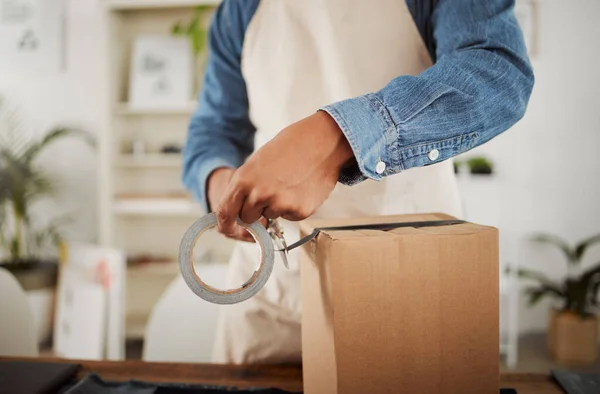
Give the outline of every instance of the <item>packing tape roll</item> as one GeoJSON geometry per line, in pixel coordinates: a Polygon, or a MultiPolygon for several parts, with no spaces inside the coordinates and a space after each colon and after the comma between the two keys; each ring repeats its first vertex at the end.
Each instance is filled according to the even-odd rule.
{"type": "Polygon", "coordinates": [[[215,213],[211,213],[199,219],[191,225],[184,235],[179,250],[179,262],[181,274],[188,287],[197,295],[207,301],[217,304],[234,304],[247,300],[259,292],[266,283],[272,272],[274,264],[274,249],[271,237],[265,228],[258,222],[251,224],[246,224],[238,218],[237,223],[248,231],[256,241],[261,250],[259,265],[249,280],[236,289],[222,290],[209,285],[202,281],[196,273],[194,268],[193,249],[197,241],[205,231],[218,225],[215,213]]]}

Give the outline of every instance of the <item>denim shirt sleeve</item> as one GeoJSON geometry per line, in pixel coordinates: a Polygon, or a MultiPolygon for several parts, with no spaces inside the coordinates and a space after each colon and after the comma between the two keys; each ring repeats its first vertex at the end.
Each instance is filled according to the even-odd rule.
{"type": "Polygon", "coordinates": [[[533,87],[534,79],[521,32],[513,13],[514,0],[439,0],[431,16],[436,49],[436,63],[418,76],[399,76],[379,91],[335,103],[322,108],[334,118],[349,141],[356,158],[358,167],[346,169],[340,175],[340,182],[351,185],[368,178],[378,180],[411,168],[434,164],[469,150],[488,141],[509,128],[523,116],[533,87]],[[440,154],[428,154],[436,149],[440,154]],[[385,165],[376,166],[381,160],[385,165]]]}
{"type": "Polygon", "coordinates": [[[222,167],[238,168],[254,150],[254,137],[255,129],[249,118],[249,108],[246,87],[241,71],[241,55],[245,31],[258,5],[259,0],[224,0],[214,14],[209,31],[209,54],[202,89],[200,93],[198,107],[191,119],[186,142],[183,152],[183,183],[207,213],[210,209],[206,194],[206,182],[210,174],[216,169],[222,167]]]}

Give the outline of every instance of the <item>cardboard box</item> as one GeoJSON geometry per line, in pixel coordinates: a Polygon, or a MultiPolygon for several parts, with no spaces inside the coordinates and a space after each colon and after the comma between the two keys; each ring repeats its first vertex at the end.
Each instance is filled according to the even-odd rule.
{"type": "MultiPolygon", "coordinates": [[[[435,227],[406,227],[389,230],[322,231],[316,239],[305,245],[301,264],[303,374],[305,394],[399,393],[422,394],[497,394],[499,390],[499,291],[498,232],[494,228],[468,223],[435,227]]],[[[455,219],[443,214],[424,214],[341,220],[308,220],[301,225],[302,236],[310,234],[314,228],[384,222],[408,222],[455,219]]]]}

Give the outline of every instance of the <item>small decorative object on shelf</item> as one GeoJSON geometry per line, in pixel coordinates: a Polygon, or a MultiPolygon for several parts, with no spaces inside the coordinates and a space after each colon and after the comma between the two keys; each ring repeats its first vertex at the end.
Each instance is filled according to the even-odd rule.
{"type": "Polygon", "coordinates": [[[531,286],[526,289],[530,305],[534,305],[545,296],[550,296],[561,302],[558,307],[552,310],[549,324],[548,341],[548,348],[555,360],[564,364],[577,365],[586,365],[594,363],[597,359],[598,347],[598,309],[600,305],[599,293],[600,287],[600,262],[593,266],[584,270],[581,269],[581,262],[585,253],[593,244],[600,243],[600,234],[583,241],[573,247],[558,237],[550,235],[538,235],[532,239],[536,242],[547,243],[558,247],[566,256],[569,271],[569,275],[561,282],[557,282],[547,277],[544,273],[527,269],[519,269],[516,274],[523,279],[539,282],[537,286],[531,286]]]}
{"type": "Polygon", "coordinates": [[[132,155],[136,157],[144,156],[145,152],[145,144],[143,140],[139,139],[136,139],[132,141],[132,155]]]}
{"type": "Polygon", "coordinates": [[[478,157],[474,157],[467,159],[466,163],[469,168],[470,173],[474,175],[491,175],[493,172],[493,163],[485,157],[481,156],[476,156],[478,157]]]}
{"type": "Polygon", "coordinates": [[[182,148],[181,147],[179,144],[171,143],[173,144],[168,144],[164,145],[161,149],[161,153],[166,154],[177,154],[181,153],[182,148]]]}

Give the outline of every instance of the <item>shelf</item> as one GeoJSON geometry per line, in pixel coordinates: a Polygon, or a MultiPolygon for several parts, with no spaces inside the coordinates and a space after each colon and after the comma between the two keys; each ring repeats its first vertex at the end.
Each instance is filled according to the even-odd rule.
{"type": "Polygon", "coordinates": [[[126,11],[129,10],[151,9],[162,8],[171,8],[192,7],[202,5],[216,6],[220,4],[221,0],[104,0],[104,2],[109,9],[114,10],[126,11]]]}
{"type": "Polygon", "coordinates": [[[182,162],[182,158],[180,154],[160,154],[156,153],[154,154],[146,154],[137,156],[131,155],[122,155],[117,158],[117,166],[124,168],[181,168],[182,162]]]}
{"type": "Polygon", "coordinates": [[[141,109],[131,108],[128,103],[119,103],[116,107],[115,113],[122,116],[165,116],[192,115],[195,111],[197,107],[197,101],[191,101],[188,103],[183,104],[180,106],[157,108],[153,108],[141,109]]]}
{"type": "Polygon", "coordinates": [[[189,216],[200,217],[202,213],[201,209],[198,205],[186,198],[122,198],[114,200],[113,209],[114,213],[120,215],[143,216],[189,216]]]}
{"type": "Polygon", "coordinates": [[[179,266],[178,262],[174,261],[166,261],[164,262],[157,262],[141,263],[127,266],[127,272],[132,275],[161,277],[168,276],[176,276],[179,272],[179,266]]]}

